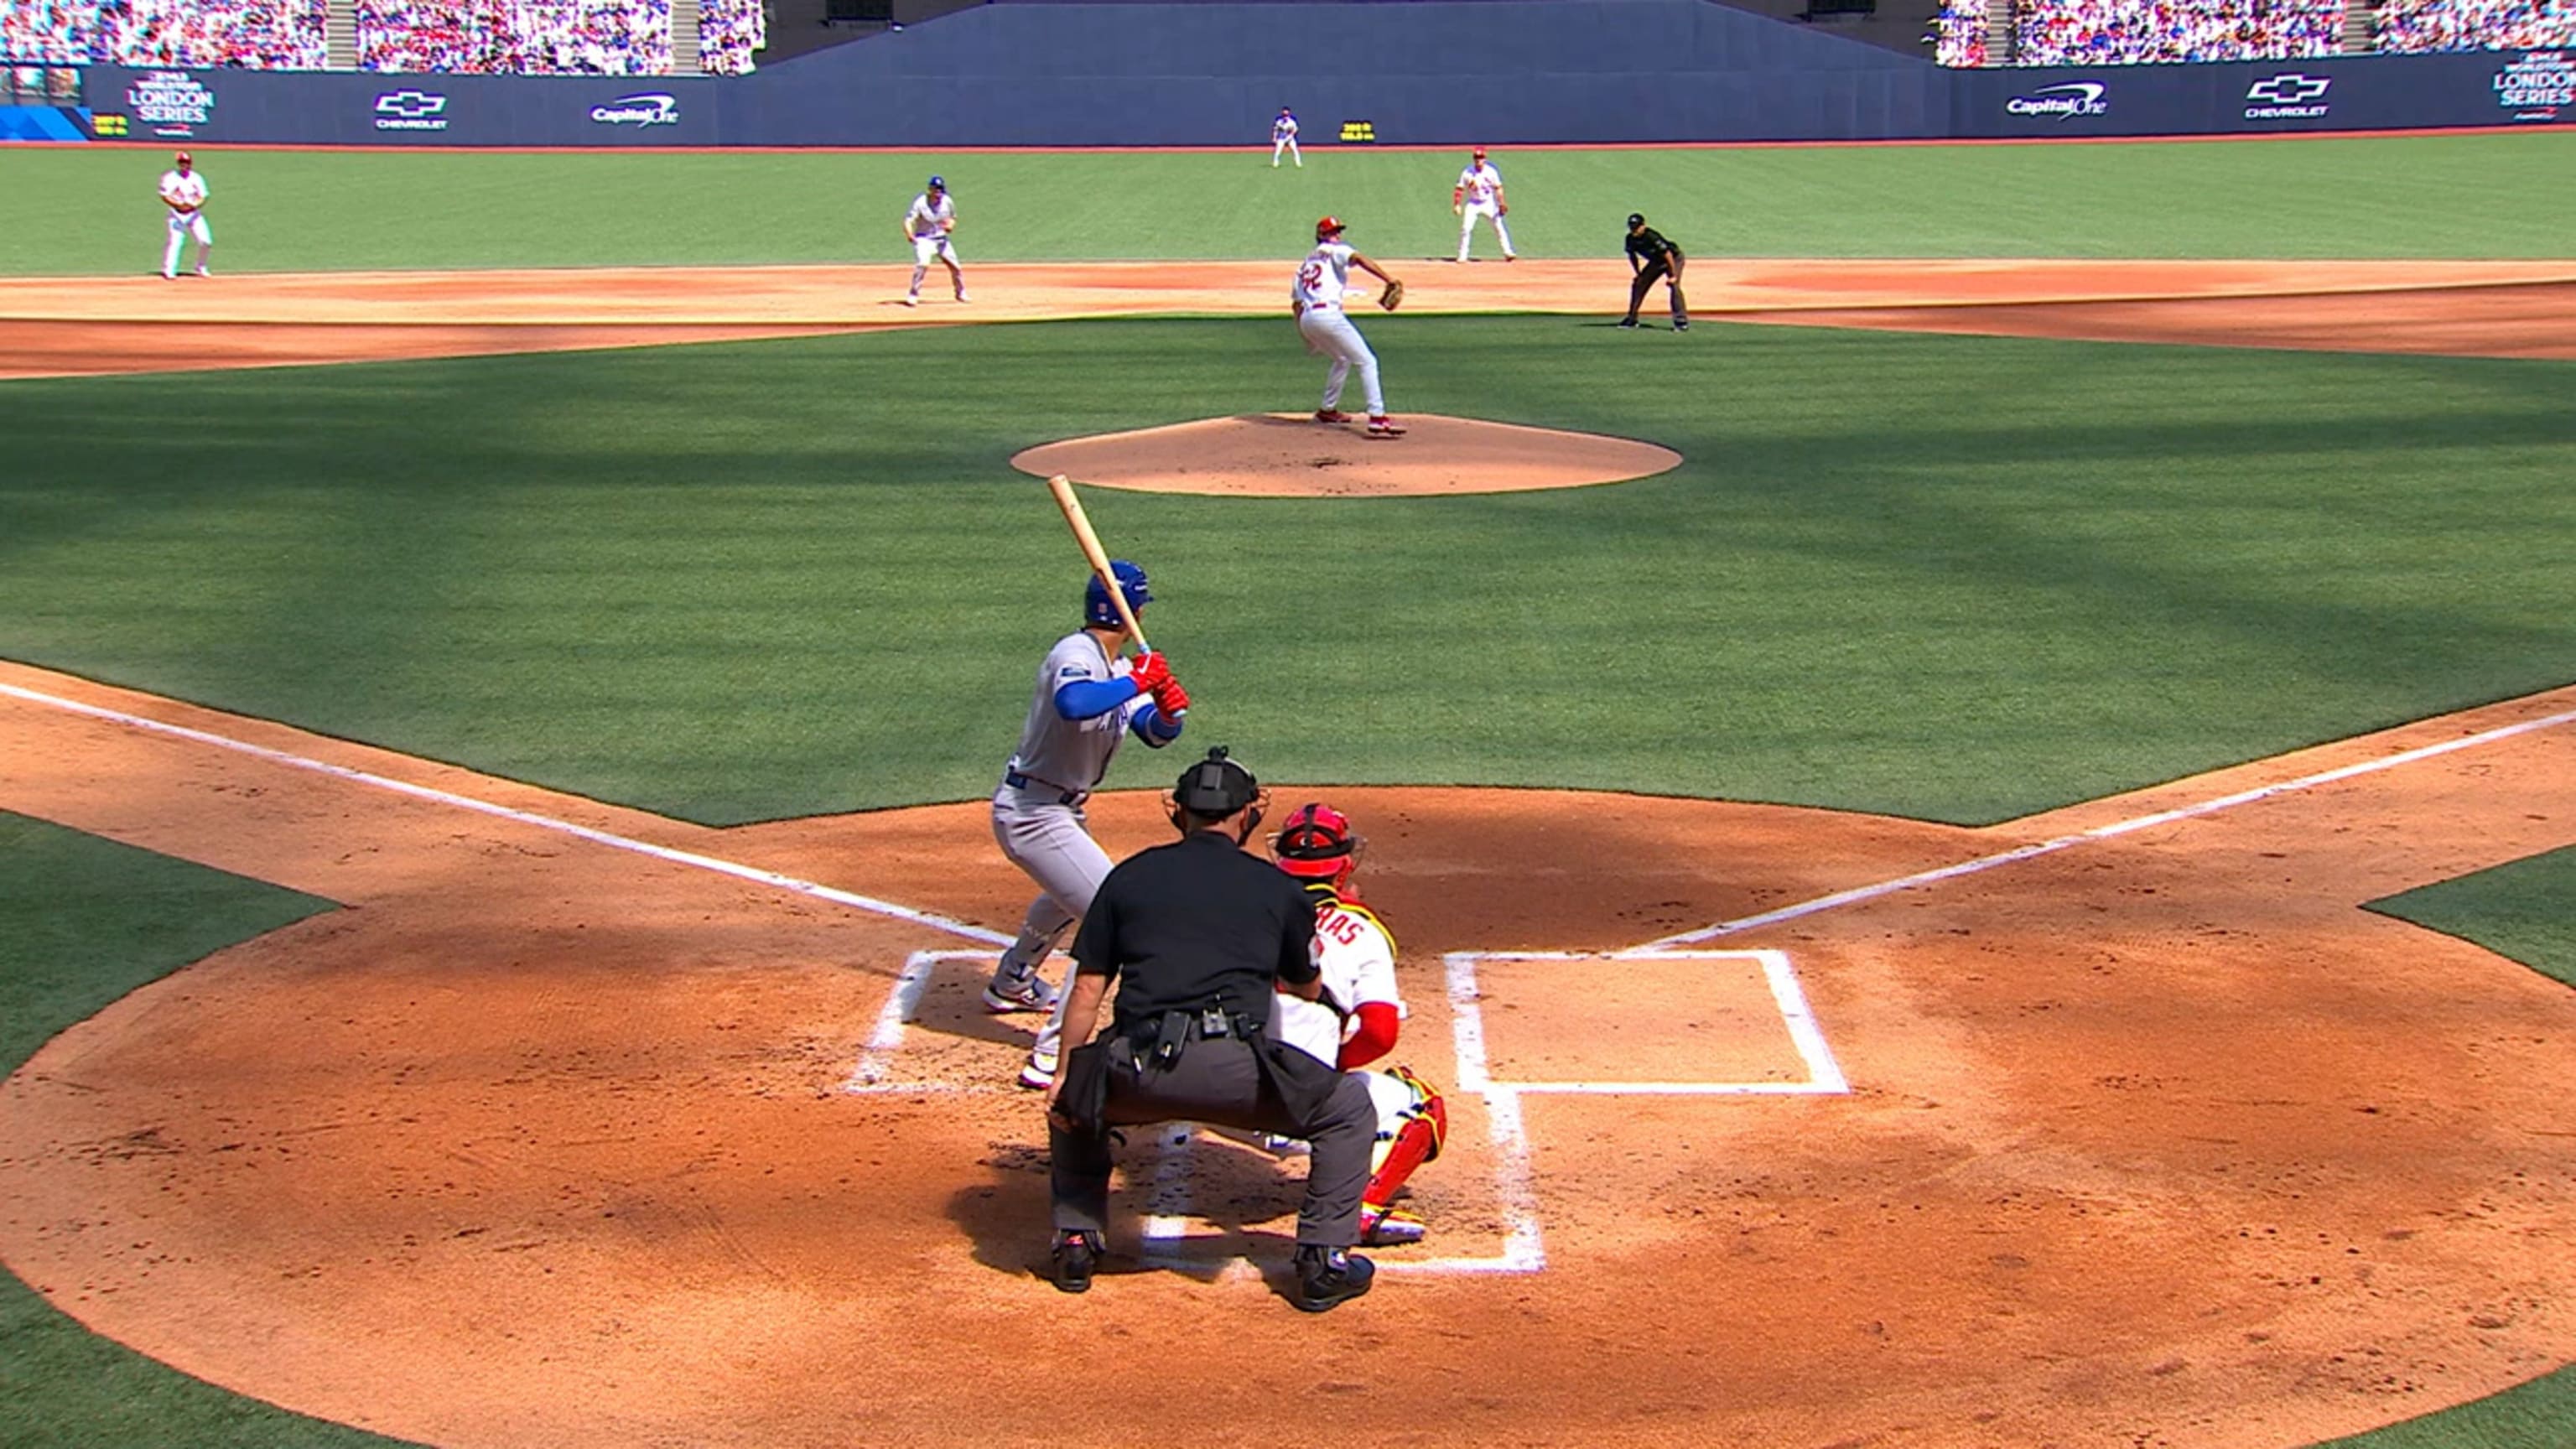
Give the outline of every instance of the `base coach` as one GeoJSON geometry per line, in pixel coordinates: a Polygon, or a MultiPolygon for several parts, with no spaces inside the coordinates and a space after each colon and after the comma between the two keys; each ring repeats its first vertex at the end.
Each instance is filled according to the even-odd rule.
{"type": "Polygon", "coordinates": [[[1313,956],[1314,906],[1296,881],[1244,849],[1267,803],[1253,775],[1219,748],[1182,775],[1167,805],[1180,840],[1141,852],[1116,866],[1102,883],[1071,947],[1076,969],[1066,1006],[1064,1041],[1088,1043],[1068,1054],[1048,1097],[1052,1166],[1053,1282],[1066,1293],[1087,1291],[1103,1245],[1114,1126],[1187,1120],[1303,1139],[1313,1148],[1297,1233],[1295,1306],[1322,1312],[1369,1290],[1374,1266],[1348,1250],[1355,1242],[1378,1122],[1366,1083],[1268,1035],[1274,989],[1313,1000],[1322,992],[1313,956]],[[1109,1032],[1090,1041],[1101,1004],[1113,980],[1120,985],[1109,1032]]]}

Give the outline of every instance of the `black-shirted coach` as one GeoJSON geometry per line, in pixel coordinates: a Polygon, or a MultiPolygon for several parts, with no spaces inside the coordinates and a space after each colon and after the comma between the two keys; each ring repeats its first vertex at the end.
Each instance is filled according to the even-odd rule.
{"type": "Polygon", "coordinates": [[[1348,1249],[1358,1241],[1361,1197],[1370,1169],[1377,1117],[1366,1085],[1267,1034],[1274,988],[1312,999],[1320,990],[1312,952],[1313,904],[1295,880],[1245,850],[1266,799],[1252,774],[1218,748],[1182,775],[1167,805],[1180,840],[1143,851],[1116,866],[1103,882],[1072,944],[1076,969],[1063,1023],[1066,1042],[1085,1042],[1049,1090],[1055,1285],[1066,1292],[1086,1291],[1102,1248],[1112,1163],[1108,1127],[1189,1120],[1298,1137],[1312,1147],[1297,1233],[1295,1306],[1318,1313],[1368,1291],[1374,1267],[1348,1249]],[[1111,981],[1120,985],[1110,1029],[1097,1043],[1088,1041],[1111,981]]]}

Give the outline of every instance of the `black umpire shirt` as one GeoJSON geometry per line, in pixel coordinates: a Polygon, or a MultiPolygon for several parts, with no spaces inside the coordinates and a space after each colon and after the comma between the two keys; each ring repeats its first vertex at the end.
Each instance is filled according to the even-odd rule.
{"type": "Polygon", "coordinates": [[[1213,1005],[1267,1023],[1274,982],[1301,984],[1318,976],[1312,953],[1315,908],[1298,881],[1248,853],[1223,834],[1198,830],[1171,844],[1150,848],[1117,865],[1103,881],[1071,947],[1080,972],[1124,979],[1116,998],[1113,1029],[1119,1035],[1170,1010],[1199,1010],[1213,1005]]]}
{"type": "Polygon", "coordinates": [[[1644,227],[1625,235],[1625,251],[1647,265],[1663,259],[1668,252],[1678,250],[1653,227],[1644,227]]]}

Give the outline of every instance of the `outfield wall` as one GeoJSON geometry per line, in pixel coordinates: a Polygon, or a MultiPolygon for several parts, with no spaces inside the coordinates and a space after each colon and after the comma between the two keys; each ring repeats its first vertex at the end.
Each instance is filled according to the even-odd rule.
{"type": "Polygon", "coordinates": [[[796,59],[742,78],[526,78],[90,68],[81,80],[85,111],[64,119],[104,137],[244,143],[581,146],[1262,146],[1277,108],[1295,107],[1309,144],[1330,144],[1346,123],[1367,122],[1379,144],[1845,141],[1998,137],[2135,136],[2560,124],[2576,118],[2576,53],[2489,52],[2202,65],[1960,71],[1701,0],[1426,0],[1396,5],[1307,0],[1238,4],[1066,3],[987,5],[796,59]]]}

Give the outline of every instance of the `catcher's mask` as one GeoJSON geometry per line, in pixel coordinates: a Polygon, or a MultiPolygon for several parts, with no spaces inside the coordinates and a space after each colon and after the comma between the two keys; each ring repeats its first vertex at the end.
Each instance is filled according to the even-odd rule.
{"type": "Polygon", "coordinates": [[[1304,879],[1340,882],[1354,870],[1365,840],[1354,833],[1346,816],[1329,805],[1317,802],[1299,806],[1269,842],[1275,862],[1287,874],[1304,879]]]}

